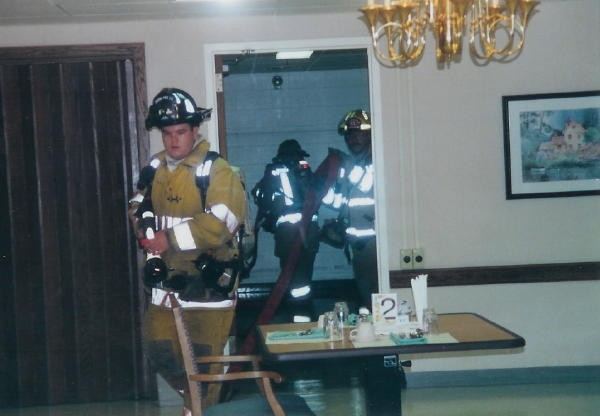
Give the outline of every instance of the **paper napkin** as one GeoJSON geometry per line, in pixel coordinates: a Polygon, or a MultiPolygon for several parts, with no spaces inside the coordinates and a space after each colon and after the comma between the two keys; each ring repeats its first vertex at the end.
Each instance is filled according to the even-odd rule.
{"type": "Polygon", "coordinates": [[[415,309],[417,320],[420,326],[422,326],[422,318],[423,310],[428,307],[427,290],[427,281],[428,275],[419,275],[415,278],[411,279],[411,284],[413,297],[415,305],[415,309]]]}

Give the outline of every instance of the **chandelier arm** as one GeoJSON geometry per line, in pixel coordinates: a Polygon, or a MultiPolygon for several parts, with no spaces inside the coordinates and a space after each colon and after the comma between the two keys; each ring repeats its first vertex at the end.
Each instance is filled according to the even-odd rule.
{"type": "Polygon", "coordinates": [[[410,33],[401,24],[394,22],[389,22],[374,30],[373,43],[376,56],[382,60],[395,62],[399,62],[403,64],[407,64],[419,58],[422,54],[425,45],[423,36],[411,40],[410,33]]]}
{"type": "Polygon", "coordinates": [[[374,51],[378,60],[404,66],[408,66],[417,63],[423,55],[426,43],[426,31],[431,30],[436,43],[436,57],[439,63],[457,61],[462,53],[463,44],[468,36],[469,49],[474,61],[507,61],[515,58],[523,49],[528,18],[539,2],[538,0],[406,0],[385,1],[383,5],[376,4],[374,0],[367,0],[367,5],[361,8],[370,29],[374,51]]]}
{"type": "Polygon", "coordinates": [[[470,36],[469,44],[471,53],[478,59],[499,59],[516,54],[521,50],[524,44],[524,36],[525,26],[516,20],[514,15],[507,16],[498,14],[491,16],[484,16],[472,14],[470,36]],[[506,42],[502,48],[497,48],[497,38],[496,34],[501,31],[505,33],[507,38],[506,42]],[[515,43],[515,37],[519,37],[519,42],[515,43]],[[479,36],[474,36],[477,32],[479,36]]]}
{"type": "Polygon", "coordinates": [[[495,35],[491,35],[493,38],[492,48],[491,49],[492,55],[498,55],[503,57],[513,55],[521,50],[523,46],[524,42],[524,28],[519,23],[515,23],[515,30],[511,33],[507,33],[508,39],[506,45],[500,49],[496,49],[496,39],[495,35]],[[519,37],[519,41],[515,46],[515,38],[517,36],[519,37]]]}
{"type": "Polygon", "coordinates": [[[477,43],[473,34],[470,39],[469,44],[471,53],[476,59],[488,61],[492,60],[501,61],[508,61],[515,58],[521,52],[524,45],[524,34],[522,26],[519,24],[517,28],[504,48],[498,49],[489,45],[480,45],[480,48],[485,49],[484,53],[480,52],[477,47],[477,43]],[[515,44],[515,36],[519,36],[519,41],[515,44]]]}

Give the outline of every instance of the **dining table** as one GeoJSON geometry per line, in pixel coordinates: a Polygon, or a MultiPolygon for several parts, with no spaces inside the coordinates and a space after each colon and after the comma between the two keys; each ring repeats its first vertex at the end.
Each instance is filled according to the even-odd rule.
{"type": "Polygon", "coordinates": [[[401,391],[407,385],[403,367],[411,365],[409,360],[403,361],[401,357],[414,356],[423,357],[431,353],[458,353],[470,351],[492,353],[513,349],[517,352],[521,351],[525,344],[525,339],[521,336],[479,314],[470,312],[438,314],[439,330],[436,334],[412,337],[392,331],[378,335],[375,340],[367,342],[359,342],[350,338],[351,325],[345,326],[340,340],[328,340],[316,322],[298,323],[280,323],[260,325],[257,327],[260,350],[265,364],[277,370],[279,365],[286,363],[300,363],[304,365],[322,365],[330,360],[344,360],[353,366],[357,366],[362,375],[362,384],[365,391],[367,414],[375,416],[392,415],[397,416],[401,414],[401,391]]]}

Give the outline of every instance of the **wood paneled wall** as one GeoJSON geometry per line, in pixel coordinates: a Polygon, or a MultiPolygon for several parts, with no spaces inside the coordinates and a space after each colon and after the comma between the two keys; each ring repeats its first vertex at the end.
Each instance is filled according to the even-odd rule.
{"type": "Polygon", "coordinates": [[[140,159],[146,160],[148,139],[141,123],[145,101],[144,46],[140,44],[0,49],[1,140],[0,147],[2,208],[0,221],[3,288],[0,292],[0,406],[22,406],[135,398],[148,395],[150,383],[140,344],[142,293],[137,276],[136,248],[129,230],[126,208],[140,159]]]}

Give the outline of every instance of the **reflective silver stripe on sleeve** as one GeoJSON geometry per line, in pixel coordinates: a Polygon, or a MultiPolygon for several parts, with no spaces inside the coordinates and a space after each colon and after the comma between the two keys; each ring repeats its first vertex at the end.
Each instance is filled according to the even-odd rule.
{"type": "Polygon", "coordinates": [[[281,173],[280,176],[281,183],[285,198],[285,203],[288,207],[289,206],[293,204],[293,199],[294,197],[290,181],[286,169],[286,171],[281,173]]]}
{"type": "Polygon", "coordinates": [[[235,215],[226,205],[221,203],[210,206],[210,212],[218,219],[225,224],[230,233],[234,233],[237,229],[239,225],[239,221],[235,215]]]}
{"type": "Polygon", "coordinates": [[[342,193],[336,193],[334,196],[334,200],[332,204],[333,208],[338,209],[345,203],[346,203],[346,199],[342,193]]]}
{"type": "Polygon", "coordinates": [[[371,206],[375,204],[375,200],[372,198],[367,197],[363,197],[361,198],[352,198],[348,200],[348,206],[350,207],[367,206],[371,206]]]}
{"type": "Polygon", "coordinates": [[[189,226],[188,222],[183,222],[173,227],[173,229],[177,243],[179,247],[182,251],[196,249],[197,247],[193,238],[191,230],[189,226]]]}
{"type": "Polygon", "coordinates": [[[299,223],[302,218],[302,214],[300,213],[293,213],[289,214],[283,215],[279,217],[276,223],[276,225],[278,225],[282,223],[287,223],[285,222],[292,224],[299,223]]]}
{"type": "Polygon", "coordinates": [[[371,228],[367,229],[358,229],[354,227],[349,227],[346,229],[346,233],[353,236],[360,237],[366,237],[375,236],[375,230],[371,228]]]}
{"type": "Polygon", "coordinates": [[[141,203],[143,201],[144,197],[145,196],[138,192],[129,200],[129,204],[137,203],[141,203]]]}
{"type": "Polygon", "coordinates": [[[179,298],[179,294],[175,292],[171,292],[158,288],[152,288],[152,299],[151,301],[153,305],[169,307],[176,306],[170,304],[170,300],[167,294],[172,293],[178,301],[182,308],[190,307],[217,308],[222,308],[231,307],[235,305],[235,301],[231,299],[227,299],[222,301],[202,302],[190,301],[185,301],[179,298]]]}
{"type": "MultiPolygon", "coordinates": [[[[302,218],[302,214],[300,213],[293,213],[289,214],[283,215],[279,217],[275,225],[279,225],[283,223],[287,223],[294,224],[300,222],[302,218]]],[[[314,222],[318,221],[318,217],[316,214],[311,217],[311,221],[314,222]]]]}
{"type": "Polygon", "coordinates": [[[333,187],[330,187],[327,192],[325,196],[323,197],[322,202],[327,205],[331,205],[333,203],[334,199],[334,191],[333,187]]]}
{"type": "Polygon", "coordinates": [[[366,165],[366,170],[364,175],[359,185],[358,184],[358,189],[363,192],[367,192],[371,190],[373,186],[374,180],[374,172],[373,165],[368,165],[367,167],[366,165]]]}
{"type": "Polygon", "coordinates": [[[354,166],[349,174],[348,178],[349,180],[352,184],[357,184],[360,179],[362,178],[363,174],[364,171],[362,167],[358,166],[354,166]]]}
{"type": "Polygon", "coordinates": [[[157,218],[157,226],[159,230],[161,230],[169,228],[173,228],[175,226],[192,219],[192,217],[182,217],[161,216],[157,218]]]}

